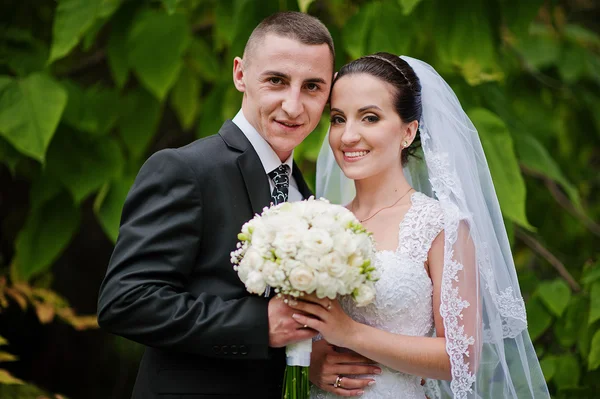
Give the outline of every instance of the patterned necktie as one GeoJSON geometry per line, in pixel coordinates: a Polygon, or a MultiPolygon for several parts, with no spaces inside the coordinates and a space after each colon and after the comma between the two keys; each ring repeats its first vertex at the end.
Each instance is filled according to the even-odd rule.
{"type": "Polygon", "coordinates": [[[271,202],[275,205],[288,201],[289,185],[289,173],[290,167],[286,164],[281,164],[280,166],[272,171],[268,175],[272,180],[274,184],[274,188],[271,197],[271,202]]]}

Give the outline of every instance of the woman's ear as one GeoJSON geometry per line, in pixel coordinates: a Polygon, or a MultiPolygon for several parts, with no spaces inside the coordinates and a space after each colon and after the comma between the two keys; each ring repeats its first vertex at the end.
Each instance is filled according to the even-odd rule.
{"type": "Polygon", "coordinates": [[[411,144],[414,140],[416,136],[417,132],[419,126],[418,121],[414,120],[414,121],[404,125],[404,137],[402,141],[404,147],[407,147],[411,145],[411,144]],[[404,143],[408,143],[405,146],[404,143]]]}

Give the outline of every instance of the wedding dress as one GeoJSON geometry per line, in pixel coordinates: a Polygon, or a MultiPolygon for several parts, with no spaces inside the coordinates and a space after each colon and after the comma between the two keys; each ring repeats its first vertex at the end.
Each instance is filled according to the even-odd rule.
{"type": "MultiPolygon", "coordinates": [[[[341,305],[347,314],[357,321],[385,331],[403,335],[418,336],[432,336],[434,326],[432,300],[433,287],[424,265],[432,242],[443,229],[443,213],[439,202],[419,192],[414,192],[411,197],[412,204],[399,226],[399,244],[396,250],[377,251],[375,263],[381,277],[376,284],[376,299],[374,303],[365,307],[357,307],[350,297],[341,298],[341,305]]],[[[371,399],[399,398],[408,399],[424,399],[425,395],[420,377],[407,374],[380,365],[382,374],[368,377],[375,379],[375,384],[365,389],[362,398],[371,399]]],[[[340,396],[312,387],[311,398],[320,399],[338,398],[340,396]]]]}

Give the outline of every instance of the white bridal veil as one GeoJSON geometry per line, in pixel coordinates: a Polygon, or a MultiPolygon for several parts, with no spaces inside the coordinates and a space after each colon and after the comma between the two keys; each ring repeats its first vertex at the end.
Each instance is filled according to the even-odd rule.
{"type": "MultiPolygon", "coordinates": [[[[412,157],[404,169],[405,175],[415,189],[439,200],[444,212],[444,230],[445,246],[440,309],[446,336],[446,350],[450,358],[452,380],[428,382],[436,386],[438,397],[469,398],[549,398],[549,393],[527,330],[526,313],[501,212],[480,140],[476,130],[451,88],[431,66],[414,58],[401,56],[415,71],[421,83],[422,115],[419,125],[421,134],[422,157],[412,157]]],[[[335,203],[345,204],[354,198],[354,183],[344,176],[337,164],[326,138],[317,161],[317,197],[324,197],[335,203]]]]}

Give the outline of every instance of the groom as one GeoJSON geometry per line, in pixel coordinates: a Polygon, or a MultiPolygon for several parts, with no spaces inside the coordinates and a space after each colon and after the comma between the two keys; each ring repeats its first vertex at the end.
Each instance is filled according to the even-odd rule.
{"type": "Polygon", "coordinates": [[[124,205],[119,236],[99,295],[98,320],[101,328],[146,345],[146,350],[141,362],[132,398],[240,398],[245,397],[280,398],[285,360],[284,345],[315,336],[315,332],[298,325],[291,317],[293,311],[277,297],[271,299],[248,294],[230,264],[230,252],[234,249],[241,226],[271,202],[298,201],[312,194],[292,158],[293,150],[318,124],[330,91],[334,67],[334,46],[327,28],[316,18],[301,13],[287,12],[275,14],[261,22],[249,38],[242,58],[234,59],[233,78],[236,88],[243,93],[242,108],[234,118],[225,122],[217,134],[180,148],[160,151],[150,157],[141,169],[124,205]]]}

